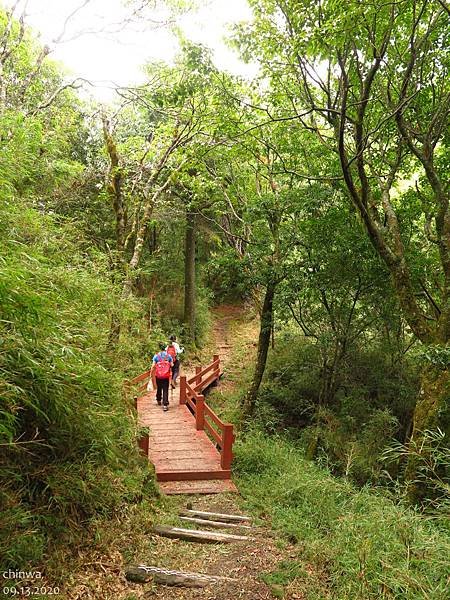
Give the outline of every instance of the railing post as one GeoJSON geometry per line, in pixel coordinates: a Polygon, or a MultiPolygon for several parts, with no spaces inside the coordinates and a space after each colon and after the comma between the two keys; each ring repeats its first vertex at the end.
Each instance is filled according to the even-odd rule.
{"type": "Polygon", "coordinates": [[[198,395],[196,401],[195,413],[196,419],[196,429],[199,430],[203,430],[204,428],[204,396],[202,395],[198,395]]]}
{"type": "Polygon", "coordinates": [[[147,457],[148,457],[149,447],[149,437],[148,433],[146,433],[141,436],[138,441],[138,445],[140,449],[142,454],[147,457]]]}
{"type": "Polygon", "coordinates": [[[186,404],[186,376],[181,376],[180,379],[180,390],[179,403],[180,405],[185,404],[186,404]]]}
{"type": "Polygon", "coordinates": [[[213,362],[219,361],[215,369],[216,380],[218,381],[220,374],[220,358],[218,354],[214,354],[216,355],[213,355],[213,362]]]}
{"type": "Polygon", "coordinates": [[[197,386],[201,385],[201,382],[202,378],[200,374],[202,370],[202,366],[196,366],[195,369],[196,376],[195,381],[195,388],[197,392],[197,386]]]}
{"type": "Polygon", "coordinates": [[[222,436],[221,466],[223,470],[228,470],[231,468],[232,456],[233,458],[232,450],[232,446],[234,438],[233,431],[233,424],[226,424],[223,431],[222,436]]]}

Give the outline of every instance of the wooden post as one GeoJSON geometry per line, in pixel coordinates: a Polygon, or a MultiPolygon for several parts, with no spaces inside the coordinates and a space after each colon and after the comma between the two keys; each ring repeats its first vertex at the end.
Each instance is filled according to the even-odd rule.
{"type": "Polygon", "coordinates": [[[232,446],[234,438],[233,431],[233,425],[229,424],[225,424],[224,429],[222,435],[222,440],[221,463],[221,467],[226,470],[230,469],[233,455],[232,454],[232,446]]]}
{"type": "Polygon", "coordinates": [[[196,403],[196,429],[199,430],[203,430],[204,428],[204,396],[200,394],[197,398],[196,403]]]}
{"type": "Polygon", "coordinates": [[[141,436],[138,441],[138,445],[140,449],[142,454],[146,457],[148,457],[149,447],[149,438],[148,434],[144,434],[146,435],[141,436]]]}
{"type": "Polygon", "coordinates": [[[180,405],[185,404],[186,404],[186,376],[181,376],[180,379],[180,390],[179,403],[180,405]]]}
{"type": "Polygon", "coordinates": [[[196,376],[195,383],[195,390],[200,383],[201,385],[201,376],[200,374],[202,370],[202,366],[196,366],[195,369],[196,376]]]}
{"type": "Polygon", "coordinates": [[[216,355],[213,355],[213,362],[219,361],[214,371],[215,373],[217,382],[218,382],[220,373],[220,358],[218,354],[214,354],[216,355]]]}

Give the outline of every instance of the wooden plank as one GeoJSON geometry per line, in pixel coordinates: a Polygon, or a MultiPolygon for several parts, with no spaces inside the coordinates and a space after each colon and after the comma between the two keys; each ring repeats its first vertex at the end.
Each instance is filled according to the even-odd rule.
{"type": "Polygon", "coordinates": [[[234,523],[214,521],[213,520],[196,518],[185,516],[180,516],[180,520],[182,521],[199,525],[206,527],[232,529],[236,528],[243,529],[252,530],[253,527],[239,523],[234,523]]]}
{"type": "Polygon", "coordinates": [[[174,459],[176,460],[185,458],[187,453],[189,454],[189,458],[197,460],[202,460],[204,453],[202,448],[198,448],[194,447],[187,450],[184,448],[161,448],[159,447],[152,450],[152,455],[157,459],[161,459],[165,458],[170,459],[174,459]]]}
{"type": "Polygon", "coordinates": [[[195,509],[188,509],[181,512],[180,511],[180,515],[189,516],[206,519],[218,520],[226,522],[238,522],[242,521],[247,522],[251,522],[253,518],[243,515],[234,515],[194,510],[195,509]]]}
{"type": "Polygon", "coordinates": [[[202,587],[223,581],[235,581],[235,579],[221,576],[213,576],[192,572],[185,572],[160,568],[152,566],[139,565],[127,567],[125,571],[125,576],[127,580],[137,583],[146,583],[152,581],[156,583],[172,586],[193,587],[202,587]]]}
{"type": "Polygon", "coordinates": [[[230,543],[248,541],[253,539],[247,536],[199,530],[194,530],[156,525],[151,530],[158,535],[174,539],[180,539],[193,542],[206,543],[230,543]]]}
{"type": "Polygon", "coordinates": [[[157,444],[159,446],[163,447],[167,445],[171,446],[177,444],[186,444],[190,447],[197,446],[199,447],[203,445],[195,439],[190,435],[180,435],[175,437],[162,437],[152,436],[150,433],[149,437],[150,441],[157,444]]]}
{"type": "Polygon", "coordinates": [[[152,423],[149,424],[150,432],[159,435],[166,433],[167,438],[169,434],[173,436],[178,433],[182,433],[189,432],[188,427],[184,428],[181,423],[169,423],[166,427],[160,426],[155,427],[152,423]]]}
{"type": "Polygon", "coordinates": [[[189,441],[183,442],[185,441],[175,441],[172,443],[167,443],[167,446],[163,444],[158,444],[158,449],[155,451],[163,450],[167,447],[167,449],[174,451],[184,451],[192,449],[192,448],[201,450],[200,445],[190,443],[189,441]]]}
{"type": "Polygon", "coordinates": [[[194,480],[203,478],[208,479],[223,479],[230,478],[231,475],[229,471],[221,470],[220,467],[200,464],[195,467],[197,468],[173,468],[166,466],[161,467],[158,463],[154,464],[158,479],[165,474],[167,476],[165,480],[190,479],[194,480]]]}
{"type": "Polygon", "coordinates": [[[216,442],[216,443],[220,445],[222,441],[222,438],[220,434],[211,426],[209,422],[205,420],[204,425],[205,430],[209,432],[216,442]]]}
{"type": "MultiPolygon", "coordinates": [[[[159,462],[163,460],[173,461],[177,461],[184,456],[186,451],[171,452],[169,451],[163,451],[157,450],[159,451],[152,451],[151,454],[152,459],[159,462]]],[[[198,461],[196,464],[201,465],[203,460],[203,455],[201,451],[199,451],[196,453],[191,455],[191,457],[198,461]]],[[[217,466],[217,462],[213,464],[217,466]]]]}
{"type": "Polygon", "coordinates": [[[167,450],[171,449],[178,450],[185,453],[185,455],[189,453],[198,451],[203,452],[203,444],[196,444],[189,441],[188,440],[174,443],[172,444],[168,442],[166,443],[156,443],[152,445],[152,439],[150,436],[150,443],[151,449],[156,451],[161,450],[167,450]]]}
{"type": "Polygon", "coordinates": [[[129,384],[133,385],[142,381],[146,378],[149,377],[150,373],[151,370],[149,370],[145,372],[136,377],[129,381],[129,384]]]}
{"type": "Polygon", "coordinates": [[[218,380],[218,374],[214,372],[206,378],[201,382],[200,389],[198,385],[197,387],[198,391],[202,390],[202,392],[208,388],[212,383],[218,380]]]}
{"type": "MultiPolygon", "coordinates": [[[[217,360],[218,361],[214,361],[186,381],[190,385],[194,384],[194,387],[198,387],[195,385],[198,380],[198,378],[203,379],[203,375],[204,375],[213,369],[217,369],[217,368],[219,361],[217,360]]],[[[203,383],[203,381],[200,382],[203,383]]]]}
{"type": "Polygon", "coordinates": [[[180,457],[176,459],[172,460],[160,458],[158,460],[158,464],[162,465],[166,465],[173,470],[180,468],[184,470],[194,470],[198,467],[200,463],[205,466],[218,467],[220,464],[219,459],[215,457],[206,456],[200,461],[193,459],[189,457],[180,457]]]}
{"type": "Polygon", "coordinates": [[[209,406],[205,406],[205,414],[207,414],[211,419],[219,428],[224,428],[225,424],[212,410],[209,406]]]}
{"type": "Polygon", "coordinates": [[[192,471],[170,470],[160,470],[156,468],[156,477],[157,481],[187,481],[198,480],[231,479],[231,472],[226,470],[202,470],[192,471]]]}

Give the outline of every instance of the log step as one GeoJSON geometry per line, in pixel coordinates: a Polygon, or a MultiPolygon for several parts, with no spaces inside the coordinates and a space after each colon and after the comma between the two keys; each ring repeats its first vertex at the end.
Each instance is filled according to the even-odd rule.
{"type": "Polygon", "coordinates": [[[251,522],[252,518],[244,515],[233,515],[220,513],[200,511],[192,509],[189,509],[179,512],[180,516],[185,516],[216,521],[229,522],[251,522]]]}
{"type": "Polygon", "coordinates": [[[253,529],[253,527],[239,523],[220,522],[206,519],[194,518],[186,516],[180,516],[180,520],[182,521],[199,525],[206,527],[217,528],[225,528],[231,529],[235,528],[251,530],[253,529]]]}
{"type": "Polygon", "coordinates": [[[176,539],[180,539],[193,542],[206,543],[215,543],[219,542],[228,543],[247,541],[253,540],[253,538],[246,536],[200,530],[194,530],[156,525],[152,529],[153,532],[161,536],[176,539]]]}
{"type": "Polygon", "coordinates": [[[165,569],[158,567],[139,565],[128,567],[125,572],[125,576],[127,580],[137,583],[146,583],[150,581],[161,584],[173,586],[194,587],[205,587],[208,585],[222,581],[235,581],[235,579],[219,576],[212,576],[199,573],[187,572],[165,569]]]}

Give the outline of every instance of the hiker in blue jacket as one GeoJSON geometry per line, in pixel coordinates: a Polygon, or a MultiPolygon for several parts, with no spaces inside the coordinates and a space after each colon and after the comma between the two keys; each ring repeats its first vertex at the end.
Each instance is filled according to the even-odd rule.
{"type": "Polygon", "coordinates": [[[156,396],[156,401],[159,406],[162,402],[164,412],[168,410],[169,402],[169,383],[171,379],[171,376],[173,360],[171,356],[165,351],[165,344],[159,344],[160,352],[154,355],[152,361],[151,376],[154,388],[156,387],[157,391],[156,396]]]}

